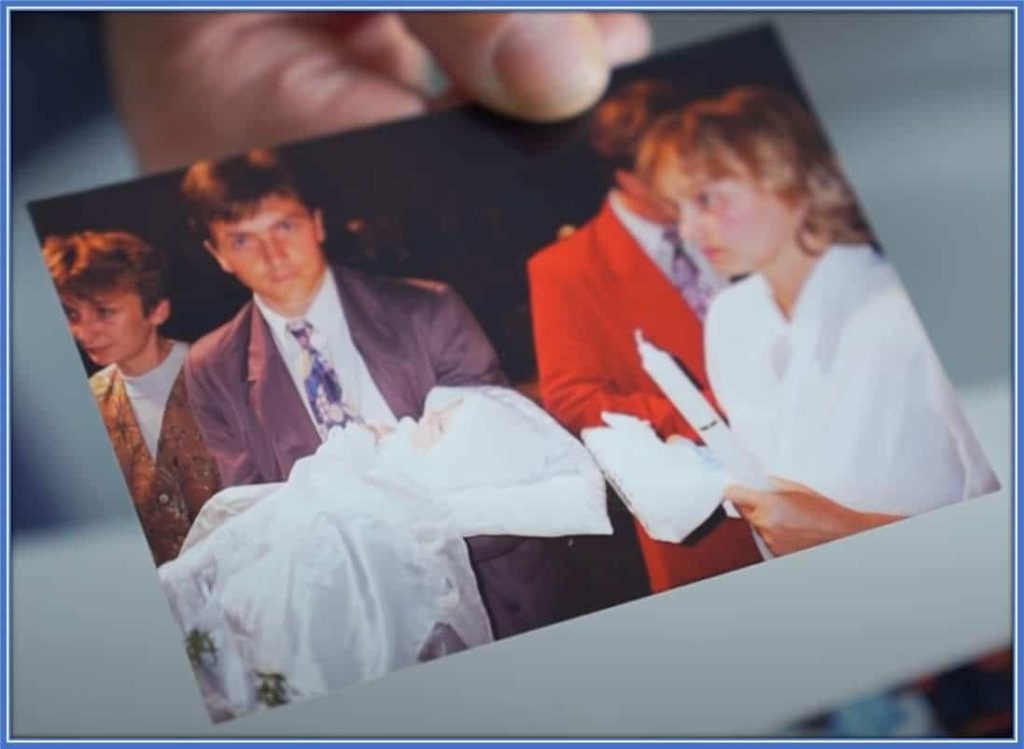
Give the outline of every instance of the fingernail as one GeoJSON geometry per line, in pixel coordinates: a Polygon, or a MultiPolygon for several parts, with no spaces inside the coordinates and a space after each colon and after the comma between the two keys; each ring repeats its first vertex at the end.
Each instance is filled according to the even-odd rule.
{"type": "Polygon", "coordinates": [[[593,20],[583,13],[524,13],[513,15],[497,43],[494,60],[495,71],[515,114],[537,120],[558,120],[577,114],[595,103],[605,90],[609,74],[602,37],[593,20]]]}

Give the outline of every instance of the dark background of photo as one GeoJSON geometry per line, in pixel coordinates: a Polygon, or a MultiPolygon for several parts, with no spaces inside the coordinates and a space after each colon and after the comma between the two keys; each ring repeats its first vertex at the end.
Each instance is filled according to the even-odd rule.
{"type": "MultiPolygon", "coordinates": [[[[589,146],[589,114],[556,126],[523,125],[472,107],[381,127],[318,139],[279,148],[308,199],[324,211],[328,255],[350,265],[386,275],[440,279],[453,285],[477,316],[497,350],[506,374],[518,385],[536,379],[525,262],[533,253],[554,241],[560,226],[581,226],[596,213],[612,181],[612,165],[589,146]]],[[[163,331],[172,337],[192,341],[231,318],[249,297],[249,292],[220,270],[202,247],[201,238],[191,231],[179,192],[182,170],[112,187],[36,202],[29,206],[39,237],[89,230],[126,230],[137,234],[167,254],[173,313],[163,331]]],[[[669,84],[679,105],[744,84],[770,85],[807,102],[770,26],[759,26],[745,33],[691,47],[679,53],[657,57],[616,73],[609,93],[632,81],[649,78],[669,84]]],[[[96,369],[83,357],[88,372],[96,369]]]]}

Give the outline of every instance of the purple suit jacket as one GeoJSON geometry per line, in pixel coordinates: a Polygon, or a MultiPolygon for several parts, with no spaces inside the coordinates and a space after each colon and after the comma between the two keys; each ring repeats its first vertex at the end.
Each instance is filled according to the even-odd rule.
{"type": "MultiPolygon", "coordinates": [[[[285,481],[296,461],[315,452],[321,442],[264,320],[251,300],[233,319],[192,345],[184,369],[194,416],[226,486],[285,481]]],[[[453,290],[441,283],[385,279],[335,265],[333,272],[350,334],[380,392],[396,417],[420,417],[428,391],[436,385],[506,384],[493,347],[469,310],[453,290]]],[[[559,605],[567,583],[554,556],[560,551],[545,540],[492,536],[467,539],[483,600],[489,610],[495,635],[501,638],[561,619],[559,605]]]]}
{"type": "MultiPolygon", "coordinates": [[[[185,368],[188,390],[195,416],[207,445],[216,460],[224,486],[285,481],[296,461],[315,452],[321,441],[262,316],[251,300],[233,319],[193,344],[185,368]]],[[[428,391],[436,385],[505,384],[495,352],[478,323],[455,292],[443,284],[380,278],[337,266],[332,269],[351,336],[381,394],[397,418],[420,417],[428,391]]]]}

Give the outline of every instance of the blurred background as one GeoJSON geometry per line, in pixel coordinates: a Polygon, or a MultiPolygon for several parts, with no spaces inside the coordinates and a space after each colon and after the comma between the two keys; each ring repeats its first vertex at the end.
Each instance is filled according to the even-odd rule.
{"type": "MultiPolygon", "coordinates": [[[[137,174],[133,156],[111,106],[105,75],[99,16],[90,12],[17,12],[10,14],[12,190],[11,519],[15,536],[12,569],[15,728],[34,735],[65,731],[149,733],[208,730],[157,587],[135,516],[42,261],[26,208],[30,201],[126,180],[137,174]],[[126,682],[147,687],[86,695],[90,669],[112,664],[83,642],[147,646],[147,663],[115,660],[126,682]],[[187,685],[162,690],[153,678],[187,685]],[[49,675],[63,669],[62,687],[49,675]]],[[[900,272],[1004,488],[993,517],[1004,536],[970,535],[971,519],[957,521],[965,535],[950,537],[958,557],[988,571],[976,584],[1005,598],[1009,585],[1009,485],[1011,481],[1012,162],[1012,16],[1008,13],[652,13],[657,50],[772,21],[891,261],[900,272]]],[[[900,659],[914,656],[921,664],[911,675],[944,665],[934,643],[911,643],[899,654],[874,647],[879,666],[855,683],[834,669],[816,683],[792,684],[751,712],[693,715],[719,732],[788,724],[842,697],[898,681],[900,659]]],[[[1008,600],[960,631],[946,627],[950,665],[986,647],[1000,646],[998,632],[1008,633],[1008,600]]],[[[534,726],[582,727],[589,732],[612,733],[601,714],[584,711],[571,714],[534,715],[534,726]]],[[[936,604],[960,605],[956,583],[924,576],[917,594],[936,604]]],[[[659,724],[646,715],[643,727],[684,725],[689,713],[681,706],[659,724]]],[[[940,551],[921,539],[922,570],[940,551]]],[[[249,722],[230,730],[274,731],[274,725],[249,722]]],[[[556,652],[566,652],[558,632],[546,633],[556,652]]],[[[864,625],[850,621],[851,652],[864,625]]],[[[784,644],[771,655],[779,663],[790,657],[784,644]]],[[[384,731],[353,719],[351,730],[384,731]]],[[[843,592],[822,589],[823,605],[843,592]]],[[[883,566],[887,560],[874,558],[858,562],[883,566]]],[[[619,718],[632,727],[628,709],[619,718]]],[[[407,725],[422,726],[412,714],[407,725]]]]}

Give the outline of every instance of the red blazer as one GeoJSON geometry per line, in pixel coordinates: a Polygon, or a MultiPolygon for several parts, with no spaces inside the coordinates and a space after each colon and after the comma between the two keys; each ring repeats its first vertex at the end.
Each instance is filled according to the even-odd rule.
{"type": "MultiPolygon", "coordinates": [[[[617,411],[648,419],[663,439],[673,434],[696,435],[641,367],[634,340],[634,330],[641,329],[648,340],[681,360],[711,398],[704,362],[702,324],[677,291],[619,221],[607,200],[596,217],[569,237],[538,252],[528,263],[532,315],[542,401],[545,407],[572,432],[602,424],[601,411],[617,411]]],[[[761,559],[746,522],[723,518],[697,541],[673,544],[652,540],[637,523],[638,536],[654,593],[754,563],[761,559]]]]}

